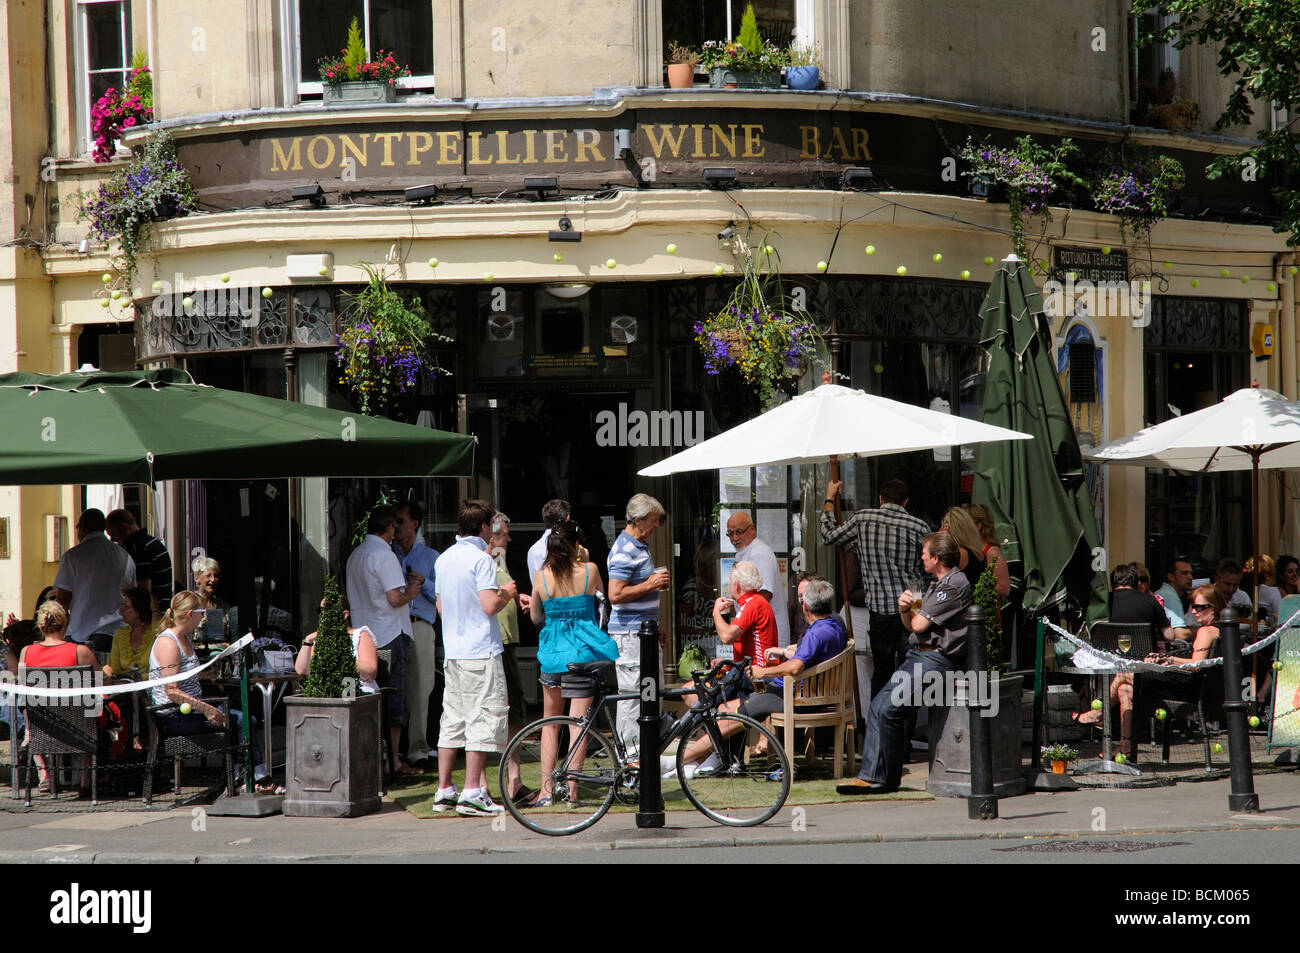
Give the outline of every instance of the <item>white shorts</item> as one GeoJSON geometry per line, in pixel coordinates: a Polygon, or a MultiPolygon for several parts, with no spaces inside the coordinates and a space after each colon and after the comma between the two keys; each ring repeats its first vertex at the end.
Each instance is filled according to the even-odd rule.
{"type": "Polygon", "coordinates": [[[508,699],[502,658],[498,656],[490,659],[476,660],[447,660],[445,664],[445,686],[438,744],[440,748],[464,749],[481,752],[500,753],[504,748],[507,738],[508,699]]]}

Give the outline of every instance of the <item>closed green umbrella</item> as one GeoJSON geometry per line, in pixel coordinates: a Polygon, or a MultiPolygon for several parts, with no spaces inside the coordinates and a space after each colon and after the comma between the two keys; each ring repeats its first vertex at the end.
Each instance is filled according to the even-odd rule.
{"type": "Polygon", "coordinates": [[[1033,614],[1061,600],[1066,591],[1085,609],[1089,620],[1105,616],[1107,587],[1104,573],[1095,570],[1101,541],[1084,475],[1076,433],[1054,368],[1049,328],[1039,292],[1024,262],[1012,254],[1001,263],[982,306],[981,344],[990,356],[983,410],[983,422],[1034,435],[1034,440],[983,444],[979,446],[972,495],[991,509],[1006,559],[1023,563],[1024,609],[1033,614]]]}
{"type": "Polygon", "coordinates": [[[115,483],[150,483],[174,479],[266,479],[287,477],[466,476],[471,474],[475,438],[348,412],[327,409],[197,384],[182,370],[168,369],[138,372],[98,372],[57,375],[14,373],[0,376],[0,485],[115,483]]]}

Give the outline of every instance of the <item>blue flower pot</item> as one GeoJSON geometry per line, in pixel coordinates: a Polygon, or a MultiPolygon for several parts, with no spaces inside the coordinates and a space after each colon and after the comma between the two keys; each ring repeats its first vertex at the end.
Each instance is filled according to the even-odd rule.
{"type": "Polygon", "coordinates": [[[820,82],[820,70],[818,66],[792,66],[786,68],[786,78],[788,86],[792,89],[803,90],[814,90],[820,82]]]}

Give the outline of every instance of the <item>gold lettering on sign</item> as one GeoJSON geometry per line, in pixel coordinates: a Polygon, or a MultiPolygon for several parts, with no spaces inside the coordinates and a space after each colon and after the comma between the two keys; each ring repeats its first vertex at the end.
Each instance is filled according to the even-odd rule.
{"type": "Polygon", "coordinates": [[[565,136],[565,130],[549,129],[544,131],[546,146],[546,156],[543,162],[550,163],[559,163],[568,161],[568,154],[563,152],[565,144],[562,140],[558,142],[556,138],[565,136]]]}
{"type": "Polygon", "coordinates": [[[868,131],[865,129],[855,128],[851,130],[852,134],[854,153],[854,160],[870,160],[871,156],[868,147],[868,131]]]}
{"type": "Polygon", "coordinates": [[[482,157],[481,148],[482,132],[471,132],[468,134],[469,140],[469,156],[467,165],[484,165],[491,164],[491,159],[482,157]]]}
{"type": "Polygon", "coordinates": [[[302,167],[301,158],[301,149],[302,137],[293,137],[287,155],[281,144],[281,139],[271,139],[271,151],[272,155],[271,172],[286,171],[301,171],[302,167]]]}
{"type": "Polygon", "coordinates": [[[691,158],[705,158],[705,153],[703,147],[703,136],[704,128],[703,124],[693,124],[689,127],[693,130],[694,145],[694,149],[691,158]]]}
{"type": "Polygon", "coordinates": [[[847,160],[851,158],[850,151],[844,139],[842,130],[835,126],[832,130],[832,140],[826,151],[825,158],[832,158],[833,154],[838,150],[840,160],[847,160]]]}
{"type": "Polygon", "coordinates": [[[586,156],[587,151],[593,153],[597,161],[605,162],[604,157],[599,148],[599,131],[592,129],[579,129],[574,131],[577,141],[577,153],[575,159],[576,163],[590,161],[586,156]]]}
{"type": "Polygon", "coordinates": [[[761,142],[760,135],[765,127],[760,124],[744,124],[742,128],[744,132],[744,150],[741,157],[746,158],[762,158],[764,154],[764,148],[761,142]]]}
{"type": "Polygon", "coordinates": [[[408,165],[419,165],[421,160],[421,154],[432,149],[433,145],[433,137],[429,132],[408,132],[409,149],[408,165]],[[422,142],[423,146],[416,144],[422,142]]]}
{"type": "Polygon", "coordinates": [[[498,130],[495,134],[497,139],[496,156],[496,164],[519,164],[521,159],[517,155],[512,158],[508,157],[508,149],[507,138],[509,134],[507,130],[498,130]]]}
{"type": "Polygon", "coordinates": [[[536,141],[537,130],[522,130],[522,134],[525,142],[525,150],[523,161],[526,164],[534,164],[537,162],[536,141]]]}
{"type": "Polygon", "coordinates": [[[364,168],[368,162],[368,142],[369,134],[360,134],[361,148],[358,148],[351,135],[341,134],[339,140],[341,151],[341,158],[346,158],[349,153],[355,158],[359,167],[364,168]]]}
{"type": "Polygon", "coordinates": [[[308,144],[307,151],[307,157],[310,164],[317,169],[323,169],[333,165],[336,149],[333,140],[327,136],[319,135],[312,138],[308,144]],[[318,162],[317,155],[317,145],[323,143],[327,148],[326,157],[318,162]]]}
{"type": "Polygon", "coordinates": [[[439,148],[439,157],[436,164],[443,165],[459,165],[461,160],[462,137],[460,131],[438,131],[437,135],[439,148]]]}
{"type": "Polygon", "coordinates": [[[730,131],[729,136],[720,125],[710,124],[710,128],[713,138],[713,148],[710,154],[711,157],[721,157],[718,149],[720,144],[725,147],[729,156],[734,158],[736,154],[735,147],[737,125],[731,124],[727,127],[730,131]]]}
{"type": "Polygon", "coordinates": [[[816,127],[800,125],[801,146],[800,159],[820,158],[820,135],[816,127]]]}
{"type": "Polygon", "coordinates": [[[645,126],[644,131],[648,142],[655,157],[663,159],[665,145],[669,146],[671,157],[680,157],[683,139],[685,134],[685,127],[680,125],[672,126],[665,124],[658,124],[659,135],[656,137],[656,126],[645,126]],[[676,132],[676,139],[672,138],[674,129],[676,132]]]}
{"type": "Polygon", "coordinates": [[[377,133],[373,135],[376,142],[383,141],[383,158],[381,165],[386,167],[395,165],[392,157],[393,149],[393,141],[402,137],[403,133],[399,132],[390,132],[386,133],[377,133]]]}

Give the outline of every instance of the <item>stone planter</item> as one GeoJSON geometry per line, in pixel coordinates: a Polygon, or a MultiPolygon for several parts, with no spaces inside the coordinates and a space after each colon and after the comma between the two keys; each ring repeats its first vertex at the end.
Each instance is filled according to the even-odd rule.
{"type": "Polygon", "coordinates": [[[694,66],[687,63],[668,64],[666,69],[669,88],[677,89],[690,88],[694,82],[694,66]]]}
{"type": "Polygon", "coordinates": [[[283,803],[283,813],[287,816],[349,817],[379,811],[380,805],[381,760],[380,755],[380,694],[368,694],[349,699],[310,698],[291,696],[285,699],[286,721],[286,775],[287,793],[283,803]]]}
{"type": "Polygon", "coordinates": [[[791,89],[802,90],[815,90],[820,81],[820,67],[813,65],[787,67],[786,74],[786,82],[791,89]]]}
{"type": "MultiPolygon", "coordinates": [[[[926,787],[927,791],[938,796],[965,797],[970,795],[970,759],[969,710],[963,704],[951,708],[933,708],[930,714],[930,772],[926,787]]],[[[995,679],[993,686],[998,693],[999,707],[997,715],[990,719],[994,790],[998,797],[1007,797],[1025,793],[1026,784],[1021,763],[1021,743],[1020,739],[1022,676],[995,679]]],[[[963,687],[959,687],[959,702],[965,701],[962,697],[963,687]]]]}
{"type": "Polygon", "coordinates": [[[324,105],[387,103],[395,103],[397,95],[397,87],[392,84],[369,81],[360,81],[332,85],[326,84],[323,88],[323,101],[324,105]]]}
{"type": "Polygon", "coordinates": [[[722,67],[714,67],[709,74],[711,88],[778,88],[782,85],[780,71],[764,72],[740,71],[722,67]]]}

